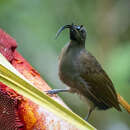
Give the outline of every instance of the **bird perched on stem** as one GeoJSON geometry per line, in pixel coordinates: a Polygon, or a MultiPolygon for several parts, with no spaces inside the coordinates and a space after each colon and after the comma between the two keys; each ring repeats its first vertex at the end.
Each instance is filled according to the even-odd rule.
{"type": "Polygon", "coordinates": [[[112,82],[102,67],[98,62],[95,57],[91,55],[88,51],[85,50],[85,43],[87,32],[86,34],[86,29],[85,29],[82,24],[81,26],[72,24],[73,25],[66,25],[64,26],[58,31],[57,36],[61,33],[64,29],[69,28],[70,32],[70,41],[62,50],[61,54],[59,58],[59,76],[61,80],[64,83],[69,87],[65,89],[56,89],[50,90],[46,93],[51,94],[56,94],[60,92],[69,92],[76,93],[83,97],[88,104],[89,108],[88,114],[85,119],[87,121],[90,116],[91,112],[96,108],[100,110],[105,110],[110,108],[113,107],[119,111],[121,111],[117,97],[117,95],[112,82]]]}

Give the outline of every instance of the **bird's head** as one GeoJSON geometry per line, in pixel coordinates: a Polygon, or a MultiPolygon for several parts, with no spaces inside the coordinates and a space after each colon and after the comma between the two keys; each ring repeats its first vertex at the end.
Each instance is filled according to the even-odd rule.
{"type": "Polygon", "coordinates": [[[57,33],[56,37],[60,36],[59,35],[64,29],[69,28],[70,32],[70,40],[73,40],[79,42],[85,42],[86,36],[86,29],[82,26],[84,25],[79,25],[81,26],[72,24],[70,25],[66,25],[60,28],[58,32],[57,33]]]}

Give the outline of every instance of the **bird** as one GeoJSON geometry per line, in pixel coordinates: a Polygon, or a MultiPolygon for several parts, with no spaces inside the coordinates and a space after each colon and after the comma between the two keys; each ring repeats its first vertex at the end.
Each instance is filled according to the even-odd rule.
{"type": "Polygon", "coordinates": [[[87,122],[91,114],[95,109],[102,110],[106,110],[110,108],[114,107],[116,110],[121,111],[117,97],[117,93],[116,92],[113,84],[111,80],[100,64],[97,60],[90,52],[85,49],[85,43],[87,35],[87,31],[83,25],[76,25],[72,24],[65,25],[59,29],[59,30],[56,35],[57,38],[61,32],[65,29],[69,28],[69,33],[70,39],[69,43],[64,46],[66,47],[63,48],[59,57],[59,72],[58,72],[60,80],[65,84],[68,86],[64,89],[53,89],[46,92],[49,94],[57,94],[60,92],[67,92],[76,93],[83,97],[84,102],[88,104],[88,113],[85,119],[87,122]]]}

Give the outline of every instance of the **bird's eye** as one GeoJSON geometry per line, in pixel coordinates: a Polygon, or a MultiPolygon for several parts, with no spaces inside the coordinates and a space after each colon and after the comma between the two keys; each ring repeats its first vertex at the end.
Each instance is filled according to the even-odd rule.
{"type": "Polygon", "coordinates": [[[79,30],[80,30],[80,26],[77,26],[76,29],[79,30]]]}

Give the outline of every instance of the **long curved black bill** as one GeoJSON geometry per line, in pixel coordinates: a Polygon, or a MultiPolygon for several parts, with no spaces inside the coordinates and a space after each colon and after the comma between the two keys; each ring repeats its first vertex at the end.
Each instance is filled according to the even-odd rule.
{"type": "Polygon", "coordinates": [[[74,25],[66,25],[62,27],[61,27],[56,34],[56,40],[57,38],[62,31],[67,28],[70,28],[74,25]]]}

